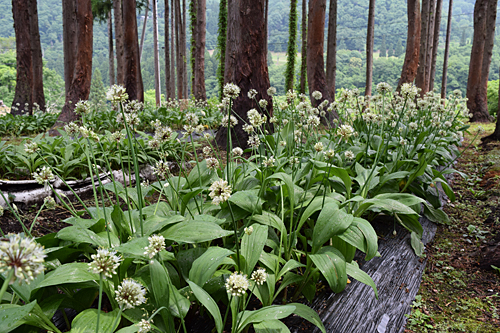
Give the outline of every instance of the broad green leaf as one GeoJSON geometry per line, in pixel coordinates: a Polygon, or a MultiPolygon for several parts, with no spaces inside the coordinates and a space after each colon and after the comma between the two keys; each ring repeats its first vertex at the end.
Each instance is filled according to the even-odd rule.
{"type": "Polygon", "coordinates": [[[244,191],[239,191],[231,195],[229,201],[239,207],[251,213],[260,214],[262,213],[262,205],[266,202],[258,196],[259,190],[242,190],[244,191]]]}
{"type": "Polygon", "coordinates": [[[245,311],[241,316],[241,312],[238,316],[238,320],[240,323],[236,330],[237,333],[242,332],[248,325],[254,323],[258,323],[267,320],[273,320],[282,319],[287,317],[293,313],[296,307],[291,305],[272,305],[253,311],[245,311]]]}
{"type": "Polygon", "coordinates": [[[413,232],[415,232],[421,237],[423,233],[423,229],[422,226],[419,221],[419,215],[415,214],[409,215],[400,215],[396,214],[394,215],[400,224],[405,227],[408,231],[413,232]]]}
{"type": "Polygon", "coordinates": [[[280,321],[278,320],[266,320],[259,323],[255,323],[253,326],[255,331],[255,333],[289,333],[290,331],[286,325],[280,321]]]}
{"type": "Polygon", "coordinates": [[[135,238],[125,243],[124,243],[119,246],[114,248],[116,251],[125,254],[130,254],[135,256],[142,257],[144,256],[145,248],[149,245],[149,241],[147,236],[143,237],[135,238]]]}
{"type": "Polygon", "coordinates": [[[280,294],[282,290],[283,290],[287,287],[286,286],[293,284],[297,284],[305,279],[303,275],[298,275],[291,272],[288,272],[288,273],[284,275],[283,280],[281,284],[276,293],[276,295],[280,294]]]}
{"type": "Polygon", "coordinates": [[[291,175],[282,172],[271,175],[266,179],[277,179],[281,180],[285,183],[289,200],[292,205],[295,204],[295,187],[291,175]]]}
{"type": "Polygon", "coordinates": [[[89,243],[96,246],[106,248],[110,247],[108,240],[99,236],[91,230],[81,228],[79,227],[72,226],[64,228],[57,233],[57,238],[64,240],[71,241],[77,243],[89,243]]]}
{"type": "Polygon", "coordinates": [[[267,239],[268,235],[268,227],[264,225],[254,224],[252,226],[254,230],[251,235],[245,233],[242,238],[241,243],[241,254],[244,256],[246,264],[243,272],[249,276],[250,276],[263,251],[265,243],[267,239]]]}
{"type": "Polygon", "coordinates": [[[293,259],[290,259],[280,271],[277,277],[278,280],[284,275],[288,272],[296,268],[300,267],[304,267],[305,265],[293,259]]]}
{"type": "Polygon", "coordinates": [[[276,229],[281,232],[286,232],[286,228],[283,222],[280,217],[279,217],[273,213],[267,211],[263,211],[261,215],[256,214],[252,216],[252,220],[262,224],[270,226],[276,229]]]}
{"type": "Polygon", "coordinates": [[[411,245],[416,255],[420,257],[424,257],[423,250],[424,252],[424,245],[417,233],[413,232],[411,234],[411,245]]]}
{"type": "Polygon", "coordinates": [[[183,296],[179,292],[172,284],[169,277],[168,272],[155,258],[149,265],[151,277],[151,283],[157,306],[159,307],[164,306],[168,308],[173,316],[180,317],[180,316],[185,317],[190,307],[190,302],[183,296]]]}
{"type": "Polygon", "coordinates": [[[316,253],[321,246],[333,236],[343,233],[351,224],[354,218],[351,214],[346,213],[344,210],[340,210],[337,205],[329,205],[324,207],[319,216],[313,231],[313,248],[312,252],[316,253]]]}
{"type": "Polygon", "coordinates": [[[326,196],[323,200],[323,197],[316,197],[310,202],[302,214],[298,225],[297,230],[301,230],[301,229],[303,225],[309,217],[319,210],[320,210],[325,206],[330,206],[339,208],[338,207],[338,202],[331,198],[327,197],[326,196]]]}
{"type": "Polygon", "coordinates": [[[227,231],[223,229],[215,223],[209,222],[186,221],[177,224],[160,233],[167,239],[181,243],[197,243],[209,241],[226,236],[232,233],[232,231],[227,231]]]}
{"type": "Polygon", "coordinates": [[[209,247],[205,253],[204,253],[194,261],[189,272],[189,279],[194,283],[202,287],[213,275],[219,266],[227,256],[228,256],[234,253],[228,249],[217,247],[209,247]]]}
{"type": "Polygon", "coordinates": [[[313,254],[309,256],[315,265],[321,272],[329,284],[330,288],[336,293],[343,291],[347,283],[346,267],[346,263],[344,259],[342,254],[336,249],[332,247],[327,247],[322,248],[317,254],[313,254]]]}
{"type": "Polygon", "coordinates": [[[378,240],[377,235],[375,231],[369,222],[361,218],[355,218],[349,228],[343,233],[337,236],[338,237],[357,248],[366,254],[365,260],[367,261],[373,258],[377,254],[378,246],[378,240]]]}
{"type": "MultiPolygon", "coordinates": [[[[74,332],[77,333],[95,333],[97,325],[97,317],[98,309],[87,309],[77,315],[73,320],[71,325],[72,327],[70,333],[74,332]]],[[[119,312],[119,308],[107,313],[102,310],[100,314],[99,327],[99,332],[113,332],[118,326],[120,320],[116,321],[114,328],[113,324],[119,312]]]]}
{"type": "MultiPolygon", "coordinates": [[[[374,198],[365,200],[360,207],[366,205],[370,205],[366,208],[375,212],[383,211],[387,211],[391,213],[404,214],[410,215],[415,213],[415,211],[406,205],[396,200],[392,199],[386,199],[388,198],[380,199],[376,197],[374,198]]],[[[359,216],[364,212],[359,213],[358,211],[362,208],[359,208],[354,215],[359,216]]]]}
{"type": "Polygon", "coordinates": [[[221,333],[223,329],[223,324],[221,314],[219,308],[217,304],[211,296],[202,288],[193,282],[188,280],[188,283],[192,291],[196,297],[210,313],[214,319],[216,327],[217,333],[221,333]]]}
{"type": "Polygon", "coordinates": [[[175,215],[167,217],[156,215],[152,215],[147,218],[144,222],[144,235],[150,235],[163,229],[169,225],[184,221],[184,216],[180,215],[175,215]]]}
{"type": "Polygon", "coordinates": [[[40,288],[57,285],[69,283],[78,283],[92,281],[99,281],[99,275],[94,273],[90,272],[89,268],[88,263],[69,263],[59,267],[55,270],[47,274],[45,279],[37,287],[37,289],[40,288]]]}
{"type": "Polygon", "coordinates": [[[10,332],[20,325],[15,325],[30,313],[36,304],[36,300],[26,305],[22,306],[10,304],[4,304],[0,305],[0,332],[6,333],[10,332]]]}
{"type": "Polygon", "coordinates": [[[111,215],[112,220],[115,226],[119,232],[120,236],[123,241],[126,241],[127,238],[132,235],[132,230],[131,232],[130,226],[127,222],[124,213],[119,205],[115,204],[112,212],[111,215]]]}
{"type": "Polygon", "coordinates": [[[357,280],[369,286],[371,286],[375,293],[376,298],[378,299],[378,292],[375,284],[373,280],[367,273],[360,269],[357,263],[355,262],[351,262],[353,263],[347,263],[346,265],[346,269],[347,275],[348,275],[357,280]]]}
{"type": "Polygon", "coordinates": [[[200,257],[207,249],[203,247],[198,247],[194,248],[191,248],[184,250],[179,251],[176,257],[178,265],[179,265],[180,271],[184,278],[187,279],[189,276],[192,265],[196,259],[200,257]]]}
{"type": "Polygon", "coordinates": [[[449,224],[450,222],[448,215],[440,208],[436,209],[431,205],[426,202],[424,204],[424,215],[431,221],[436,223],[440,223],[449,224]]]}
{"type": "Polygon", "coordinates": [[[296,308],[293,313],[305,319],[315,325],[324,333],[326,333],[325,327],[324,326],[317,312],[315,311],[311,308],[303,304],[299,303],[291,303],[288,305],[292,305],[296,307],[296,308]]]}

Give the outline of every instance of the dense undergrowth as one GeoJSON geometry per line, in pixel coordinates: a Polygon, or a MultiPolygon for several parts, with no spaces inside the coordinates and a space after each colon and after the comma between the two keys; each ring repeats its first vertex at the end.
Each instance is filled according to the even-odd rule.
{"type": "MultiPolygon", "coordinates": [[[[4,283],[0,295],[0,315],[9,314],[2,327],[27,329],[32,326],[58,332],[66,329],[76,333],[84,328],[99,332],[189,331],[193,314],[200,312],[211,318],[216,331],[243,332],[252,326],[257,333],[273,329],[288,330],[280,320],[292,314],[300,316],[324,330],[318,314],[297,300],[314,298],[318,281],[326,281],[333,292],[341,292],[346,286],[349,276],[371,286],[377,294],[374,282],[353,260],[356,250],[364,252],[366,261],[378,255],[377,235],[369,222],[380,214],[391,215],[411,233],[412,246],[418,255],[423,256],[421,239],[423,231],[418,219],[421,213],[433,221],[449,222],[439,200],[438,183],[452,201],[455,197],[443,174],[457,172],[452,168],[468,115],[464,100],[454,93],[446,102],[431,93],[420,99],[416,87],[404,85],[400,94],[392,93],[388,84],[380,83],[377,95],[368,100],[354,91],[344,91],[337,102],[313,108],[306,98],[290,91],[271,117],[264,101],[259,101],[257,91],[242,92],[234,85],[226,85],[220,114],[199,107],[184,111],[182,118],[154,120],[155,114],[144,116],[141,105],[128,101],[122,88],[114,86],[107,95],[116,108],[108,113],[93,112],[89,103],[79,102],[76,109],[82,117],[81,123],[69,123],[57,138],[38,136],[19,145],[2,145],[0,152],[4,175],[13,175],[22,169],[42,185],[51,187],[51,179],[90,176],[116,168],[139,177],[139,165],[151,164],[159,181],[126,186],[116,181],[103,185],[95,178],[92,206],[79,199],[80,209],[54,191],[55,196],[73,216],[67,219],[69,227],[30,241],[31,231],[22,224],[24,236],[7,235],[0,248],[5,253],[0,260],[4,283]],[[234,146],[229,135],[226,147],[216,147],[205,129],[222,117],[222,126],[231,127],[242,123],[249,136],[247,151],[234,146]],[[255,101],[255,109],[249,110],[246,119],[237,118],[232,111],[232,102],[241,92],[255,101]],[[62,328],[54,326],[51,319],[57,309],[72,308],[79,314],[62,328]],[[192,161],[192,170],[172,174],[167,160],[192,161]],[[338,116],[333,125],[320,129],[321,119],[330,111],[336,111],[338,116]],[[185,140],[180,140],[171,126],[182,127],[185,140]],[[105,205],[104,197],[113,198],[114,205],[105,205]],[[266,131],[268,123],[274,124],[274,134],[266,131]],[[261,303],[259,309],[249,310],[250,304],[261,303]]],[[[46,199],[44,206],[53,206],[53,197],[46,199]]],[[[15,208],[8,203],[9,214],[16,214],[15,208]]],[[[314,98],[321,99],[320,93],[314,92],[314,98]]]]}

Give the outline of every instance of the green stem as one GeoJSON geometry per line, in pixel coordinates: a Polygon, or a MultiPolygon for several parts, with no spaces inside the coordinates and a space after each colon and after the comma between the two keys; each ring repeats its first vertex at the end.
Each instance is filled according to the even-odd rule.
{"type": "Polygon", "coordinates": [[[111,327],[111,332],[109,333],[112,333],[114,328],[117,324],[118,322],[119,324],[119,320],[121,317],[122,311],[123,311],[121,307],[120,306],[118,314],[113,323],[111,327]]]}
{"type": "Polygon", "coordinates": [[[2,300],[3,296],[9,285],[9,283],[13,277],[14,275],[14,269],[10,269],[8,272],[6,277],[0,290],[0,301],[2,300]]]}
{"type": "Polygon", "coordinates": [[[101,272],[99,276],[99,293],[98,298],[99,296],[98,303],[97,322],[96,329],[95,333],[99,333],[99,331],[100,315],[102,303],[102,297],[103,279],[103,273],[101,272]]]}
{"type": "MultiPolygon", "coordinates": [[[[18,221],[21,225],[24,232],[30,237],[32,237],[31,234],[27,228],[21,220],[19,216],[15,210],[13,208],[10,203],[4,195],[2,191],[0,189],[0,194],[5,202],[8,206],[10,210],[14,215],[18,221]]],[[[0,298],[1,300],[1,296],[0,298]]]]}
{"type": "Polygon", "coordinates": [[[43,209],[45,205],[45,200],[41,207],[38,211],[30,227],[29,232],[28,234],[31,235],[31,232],[37,220],[39,215],[43,209]]]}

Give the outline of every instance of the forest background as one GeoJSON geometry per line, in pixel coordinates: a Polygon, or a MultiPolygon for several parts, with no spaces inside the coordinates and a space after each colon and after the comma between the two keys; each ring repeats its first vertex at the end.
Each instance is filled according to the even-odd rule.
{"type": "MultiPolygon", "coordinates": [[[[365,86],[366,58],[365,52],[368,9],[369,0],[338,0],[337,39],[337,90],[357,88],[363,91],[365,86]]],[[[375,14],[374,56],[373,79],[374,84],[385,81],[395,87],[399,78],[404,59],[407,30],[407,6],[405,1],[377,0],[375,14]]],[[[64,105],[64,76],[62,8],[60,0],[38,0],[39,25],[44,64],[44,90],[49,104],[64,105]]],[[[450,54],[448,72],[448,93],[459,88],[464,94],[466,90],[473,31],[473,14],[475,0],[454,1],[453,7],[450,54]]],[[[271,86],[277,89],[278,94],[285,94],[286,51],[288,39],[290,0],[269,0],[268,55],[268,61],[271,86]]],[[[11,105],[15,88],[16,73],[15,42],[11,0],[0,0],[0,98],[7,106],[11,105]]],[[[217,40],[219,0],[207,0],[205,83],[208,98],[218,96],[217,73],[218,60],[216,48],[217,40]]],[[[92,84],[94,92],[100,87],[109,85],[108,34],[106,22],[94,21],[93,72],[92,84]]],[[[141,66],[146,100],[154,100],[153,21],[149,10],[141,66]]],[[[440,89],[446,31],[448,6],[449,2],[445,0],[443,4],[443,15],[440,26],[440,35],[435,82],[435,88],[440,89]]],[[[497,28],[489,80],[498,80],[500,63],[499,37],[497,28]]],[[[158,1],[158,23],[160,49],[164,47],[164,1],[158,1]]],[[[146,9],[137,12],[139,36],[142,32],[146,9]]],[[[498,92],[498,81],[488,85],[489,95],[498,92]]],[[[165,82],[164,69],[161,65],[161,82],[165,82]]],[[[190,37],[188,28],[187,47],[190,50],[190,37]]],[[[160,52],[160,61],[164,64],[164,52],[160,52]]],[[[299,9],[298,27],[300,30],[301,14],[299,9]]],[[[297,65],[296,82],[300,70],[297,65]]],[[[298,50],[300,50],[300,38],[298,38],[298,50]]],[[[492,107],[496,108],[496,104],[492,102],[492,107]]],[[[326,23],[325,32],[329,28],[326,23]]],[[[298,1],[299,8],[302,1],[298,1]]]]}

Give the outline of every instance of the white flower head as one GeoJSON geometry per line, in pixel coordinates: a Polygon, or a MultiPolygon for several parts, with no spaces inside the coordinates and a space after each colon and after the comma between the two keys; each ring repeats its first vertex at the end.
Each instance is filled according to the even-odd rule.
{"type": "Polygon", "coordinates": [[[329,149],[329,150],[324,152],[325,157],[328,159],[330,159],[334,157],[335,155],[335,153],[333,149],[329,149]]]}
{"type": "Polygon", "coordinates": [[[256,135],[249,137],[248,142],[247,142],[250,147],[255,148],[259,146],[260,144],[260,140],[258,136],[256,135]]]}
{"type": "Polygon", "coordinates": [[[355,157],[354,153],[351,151],[349,150],[344,153],[346,159],[349,160],[353,160],[355,157]]]}
{"type": "Polygon", "coordinates": [[[250,227],[245,227],[244,230],[245,234],[249,236],[253,233],[253,226],[248,226],[250,227]]]}
{"type": "Polygon", "coordinates": [[[202,150],[204,155],[210,155],[212,152],[212,150],[210,146],[206,146],[202,148],[204,149],[202,150]]]}
{"type": "Polygon", "coordinates": [[[13,283],[15,279],[17,279],[28,284],[44,271],[44,258],[46,257],[42,246],[36,243],[34,239],[23,237],[18,234],[8,234],[5,239],[1,239],[0,244],[0,274],[14,269],[14,275],[12,281],[8,282],[13,283]]]}
{"type": "Polygon", "coordinates": [[[230,122],[230,126],[233,127],[237,125],[238,123],[238,121],[236,117],[232,115],[228,118],[228,116],[226,115],[222,118],[221,123],[221,125],[224,127],[228,127],[228,122],[230,122]]]}
{"type": "Polygon", "coordinates": [[[322,97],[322,93],[319,91],[315,91],[312,93],[312,97],[316,100],[320,100],[322,97]]]}
{"type": "Polygon", "coordinates": [[[124,102],[129,99],[127,98],[129,97],[124,87],[119,85],[115,85],[111,86],[106,95],[107,99],[114,103],[124,102]]]}
{"type": "Polygon", "coordinates": [[[246,276],[237,272],[232,273],[227,280],[225,285],[227,292],[233,296],[242,296],[246,291],[249,287],[249,282],[246,276]]]}
{"type": "Polygon", "coordinates": [[[90,269],[93,273],[98,274],[102,273],[104,277],[112,278],[113,274],[116,274],[116,270],[120,264],[121,257],[116,255],[117,252],[112,250],[106,249],[98,249],[96,254],[92,254],[91,257],[94,260],[88,264],[90,269]]]}
{"type": "Polygon", "coordinates": [[[264,99],[260,99],[262,100],[259,100],[259,106],[264,109],[265,108],[267,107],[268,103],[268,101],[264,99]]]}
{"type": "Polygon", "coordinates": [[[228,83],[224,86],[223,91],[225,96],[234,99],[236,99],[239,95],[241,91],[241,90],[236,84],[230,83],[228,83]]]}
{"type": "Polygon", "coordinates": [[[248,94],[247,94],[249,99],[254,99],[256,97],[257,93],[258,92],[254,89],[250,89],[248,92],[248,94]]]}
{"type": "Polygon", "coordinates": [[[139,328],[138,333],[146,333],[151,331],[152,330],[151,323],[148,321],[144,319],[142,319],[137,325],[139,328]]]}
{"type": "Polygon", "coordinates": [[[53,197],[49,196],[48,196],[44,198],[44,204],[46,208],[50,209],[54,209],[56,207],[56,203],[53,197]]]}
{"type": "Polygon", "coordinates": [[[344,124],[340,126],[339,130],[339,134],[342,138],[346,140],[350,138],[355,132],[353,128],[350,125],[344,124]]]}
{"type": "Polygon", "coordinates": [[[165,239],[163,236],[154,234],[156,235],[149,236],[148,238],[149,242],[149,246],[145,247],[145,250],[144,255],[148,255],[151,260],[157,253],[158,253],[165,249],[165,239]]]}
{"type": "Polygon", "coordinates": [[[231,187],[226,180],[220,179],[219,179],[212,184],[209,189],[210,193],[209,194],[210,198],[212,198],[212,204],[217,205],[228,200],[231,195],[232,191],[231,187]]]}
{"type": "Polygon", "coordinates": [[[121,308],[124,310],[133,308],[147,302],[145,297],[146,291],[142,285],[138,282],[132,279],[124,279],[116,292],[116,300],[121,308]]]}
{"type": "Polygon", "coordinates": [[[79,127],[76,123],[72,122],[71,122],[64,126],[65,133],[66,132],[69,136],[74,137],[78,136],[80,132],[79,127]]]}
{"type": "Polygon", "coordinates": [[[314,149],[318,152],[319,152],[323,151],[324,147],[322,142],[319,142],[314,145],[314,149]]]}
{"type": "Polygon", "coordinates": [[[243,151],[240,147],[236,147],[232,149],[232,151],[233,155],[238,157],[241,156],[242,156],[243,152],[243,151]]]}
{"type": "Polygon", "coordinates": [[[217,158],[216,158],[211,157],[206,159],[206,162],[208,169],[213,170],[219,168],[219,162],[217,158]]]}
{"type": "Polygon", "coordinates": [[[266,281],[268,275],[265,270],[264,268],[260,268],[258,269],[252,273],[251,278],[256,284],[261,285],[266,281]]]}
{"type": "Polygon", "coordinates": [[[272,87],[268,88],[267,92],[269,96],[274,96],[276,93],[276,88],[272,87]]]}
{"type": "Polygon", "coordinates": [[[26,153],[31,154],[32,154],[39,150],[39,148],[37,142],[33,142],[35,141],[31,142],[25,143],[25,149],[24,149],[26,153]]]}
{"type": "Polygon", "coordinates": [[[166,179],[170,173],[168,162],[162,161],[164,160],[160,160],[156,162],[155,167],[153,167],[153,173],[157,175],[160,179],[166,179]]]}
{"type": "Polygon", "coordinates": [[[42,168],[37,169],[37,172],[32,173],[33,179],[38,182],[37,183],[42,185],[46,185],[51,181],[55,179],[51,169],[47,166],[43,166],[42,168]]]}
{"type": "Polygon", "coordinates": [[[268,157],[270,158],[265,158],[263,161],[263,165],[266,167],[270,167],[274,166],[275,161],[276,161],[273,156],[268,157]]]}
{"type": "Polygon", "coordinates": [[[74,112],[79,115],[82,115],[89,114],[91,110],[90,103],[89,101],[80,100],[79,102],[75,104],[74,112]]]}

